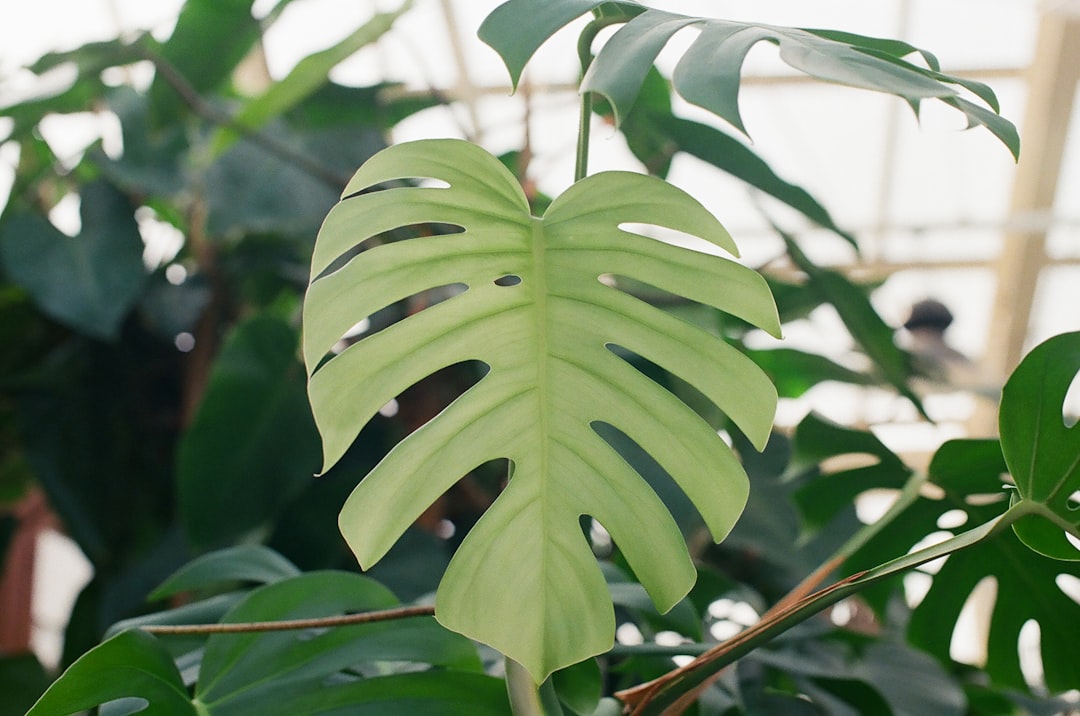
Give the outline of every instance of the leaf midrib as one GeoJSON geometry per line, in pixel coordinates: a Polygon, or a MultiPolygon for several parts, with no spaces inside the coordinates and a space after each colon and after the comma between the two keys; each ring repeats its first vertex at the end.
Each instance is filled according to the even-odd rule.
{"type": "MultiPolygon", "coordinates": [[[[549,449],[545,436],[550,435],[550,396],[548,388],[548,363],[551,357],[548,318],[548,286],[543,219],[530,217],[531,226],[530,243],[532,258],[534,313],[534,328],[536,336],[537,394],[537,438],[540,443],[538,452],[540,481],[539,492],[540,523],[546,526],[548,521],[547,506],[550,480],[546,479],[549,468],[549,449]]],[[[543,538],[540,542],[540,557],[538,563],[542,572],[541,583],[545,585],[548,579],[546,553],[549,541],[543,538]]],[[[546,614],[546,590],[541,591],[541,613],[546,614]]]]}

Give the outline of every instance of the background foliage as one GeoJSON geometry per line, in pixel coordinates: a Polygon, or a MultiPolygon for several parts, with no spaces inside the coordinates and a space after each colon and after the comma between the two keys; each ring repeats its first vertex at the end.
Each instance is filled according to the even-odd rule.
{"type": "MultiPolygon", "coordinates": [[[[234,85],[234,72],[275,17],[253,21],[249,4],[188,1],[168,41],[145,36],[93,44],[43,57],[29,69],[39,75],[63,64],[78,69],[70,88],[3,108],[19,157],[16,181],[0,219],[0,496],[10,503],[38,489],[95,568],[70,617],[62,663],[76,681],[101,690],[52,691],[38,713],[64,713],[118,698],[161,698],[163,713],[245,713],[247,693],[284,714],[343,707],[351,713],[505,713],[506,697],[494,655],[424,619],[295,635],[156,637],[123,628],[141,624],[263,620],[389,607],[430,596],[462,538],[501,489],[502,465],[487,463],[465,477],[414,522],[381,562],[361,577],[334,519],[352,488],[395,443],[431,418],[482,374],[475,362],[440,370],[397,397],[399,411],[370,421],[330,474],[318,479],[319,439],[307,403],[299,333],[301,303],[317,229],[357,166],[384,147],[396,121],[441,102],[436,93],[399,99],[384,86],[344,87],[326,79],[332,65],[385,32],[396,14],[382,14],[253,97],[234,85]],[[93,145],[75,159],[57,156],[38,128],[50,114],[113,113],[123,129],[121,153],[93,145]],[[184,237],[176,256],[150,261],[142,240],[156,227],[172,227],[184,237]],[[156,69],[149,86],[137,88],[106,83],[102,70],[148,61],[156,69]],[[80,235],[67,237],[49,222],[48,213],[67,195],[80,198],[80,235]],[[118,691],[97,674],[134,661],[145,667],[118,691]],[[270,672],[276,685],[247,688],[270,672]]],[[[939,528],[944,511],[962,508],[972,526],[1002,510],[971,503],[972,494],[999,495],[1008,448],[993,441],[953,443],[940,452],[927,475],[916,475],[872,435],[808,417],[793,435],[773,434],[763,453],[706,405],[704,416],[729,431],[751,481],[748,509],[721,546],[702,541],[703,519],[655,461],[619,432],[603,435],[660,494],[691,547],[698,579],[690,595],[666,615],[656,612],[622,552],[594,538],[620,625],[632,625],[644,639],[555,674],[547,696],[571,714],[605,713],[612,693],[669,671],[673,656],[698,654],[766,611],[829,559],[846,575],[896,557],[939,528]],[[852,508],[857,494],[882,487],[908,491],[902,515],[867,533],[852,508]],[[836,456],[869,454],[872,465],[831,472],[836,456]],[[932,500],[911,487],[916,480],[936,484],[946,497],[932,500]]],[[[1052,635],[1078,609],[1059,585],[1078,568],[1024,550],[1019,540],[1060,552],[1061,544],[1035,528],[1004,533],[948,560],[919,607],[908,607],[896,577],[876,583],[853,607],[858,617],[843,627],[825,618],[806,622],[727,670],[701,694],[697,713],[1054,713],[1062,708],[1052,695],[1080,687],[1076,644],[1052,635]],[[952,661],[947,637],[973,579],[994,572],[998,596],[985,670],[952,661]],[[1028,684],[1018,669],[1016,634],[1029,617],[1041,623],[1045,684],[1028,684]],[[1045,600],[1027,603],[1034,583],[1045,600]]],[[[699,157],[847,237],[810,193],[781,179],[745,144],[718,129],[671,114],[671,91],[693,92],[694,75],[673,87],[646,65],[634,108],[612,88],[595,111],[617,114],[630,146],[648,170],[662,177],[678,151],[699,157]]],[[[771,282],[784,323],[831,302],[876,367],[865,375],[797,350],[748,352],[788,398],[825,379],[890,386],[909,394],[910,363],[868,301],[866,289],[812,264],[789,236],[791,256],[809,278],[800,286],[771,282]]],[[[53,679],[27,654],[0,660],[0,713],[23,713],[53,679]]],[[[708,307],[676,305],[669,310],[737,346],[752,328],[708,307]]],[[[433,290],[395,303],[369,317],[374,332],[443,297],[433,290]]],[[[634,366],[695,406],[703,403],[686,384],[657,365],[637,358],[634,366]]],[[[385,241],[447,232],[445,225],[425,224],[395,229],[385,241]]],[[[985,121],[1015,151],[1008,129],[965,103],[959,109],[985,121]]],[[[593,85],[611,87],[613,60],[589,76],[593,85]]],[[[0,522],[1,555],[15,524],[0,522]]],[[[121,700],[109,713],[128,713],[134,702],[121,700]]],[[[547,198],[529,195],[535,211],[547,198]]]]}

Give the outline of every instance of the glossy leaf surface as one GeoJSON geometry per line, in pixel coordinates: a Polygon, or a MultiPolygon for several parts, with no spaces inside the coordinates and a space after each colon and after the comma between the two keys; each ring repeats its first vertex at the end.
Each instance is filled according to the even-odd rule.
{"type": "Polygon", "coordinates": [[[695,503],[716,540],[728,533],[746,501],[747,479],[731,452],[704,420],[613,352],[613,346],[639,354],[696,386],[761,447],[767,438],[777,395],[762,371],[724,342],[602,282],[605,273],[624,276],[740,316],[774,333],[779,331],[774,304],[760,275],[727,259],[683,249],[618,228],[626,223],[658,225],[700,237],[732,252],[735,246],[721,224],[687,194],[654,178],[620,172],[599,174],[579,182],[552,203],[542,218],[531,216],[525,196],[510,173],[493,157],[464,141],[432,140],[395,146],[377,155],[359,170],[319,233],[305,308],[304,354],[311,377],[308,391],[324,443],[325,469],[333,465],[379,408],[412,384],[443,367],[469,360],[482,360],[491,369],[481,381],[395,448],[359,485],[341,512],[342,531],[365,568],[377,561],[425,508],[468,471],[489,460],[506,457],[514,465],[509,485],[460,546],[440,587],[436,605],[440,622],[495,647],[525,666],[539,683],[549,672],[610,648],[614,625],[607,589],[577,522],[581,514],[593,515],[611,533],[656,603],[666,611],[687,593],[695,576],[678,528],[656,495],[596,432],[593,423],[610,423],[651,453],[695,503]],[[468,289],[322,360],[351,326],[394,301],[453,282],[468,289]],[[383,231],[424,221],[460,226],[463,233],[425,237],[371,247],[334,272],[323,273],[359,244],[383,231]],[[356,194],[381,183],[410,178],[438,179],[450,187],[404,187],[356,194]]]}
{"type": "Polygon", "coordinates": [[[1063,412],[1065,397],[1080,368],[1080,332],[1059,335],[1039,345],[1026,356],[1003,389],[1000,411],[1001,447],[1021,499],[1046,505],[1060,520],[1060,525],[1040,518],[1022,520],[1015,525],[1016,534],[1031,549],[1052,558],[1080,561],[1080,549],[1067,539],[1063,525],[1071,525],[1074,536],[1080,531],[1080,426],[1066,424],[1063,412]]]}

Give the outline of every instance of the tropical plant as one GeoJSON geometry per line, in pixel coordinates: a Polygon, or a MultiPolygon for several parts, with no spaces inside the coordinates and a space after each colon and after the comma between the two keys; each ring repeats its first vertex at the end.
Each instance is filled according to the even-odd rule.
{"type": "Polygon", "coordinates": [[[101,705],[102,713],[1033,713],[1060,711],[1064,703],[1048,696],[1080,686],[1080,660],[1059,621],[1077,610],[1067,586],[1080,578],[1080,443],[1061,406],[1080,364],[1080,334],[1060,335],[1033,350],[1006,385],[1001,404],[1001,441],[953,441],[939,451],[926,474],[912,471],[872,435],[808,417],[791,437],[770,431],[777,395],[794,395],[816,380],[888,383],[917,403],[906,358],[862,290],[839,274],[812,264],[795,237],[783,235],[807,286],[784,286],[736,262],[653,238],[661,228],[697,237],[737,255],[733,237],[693,197],[662,179],[674,151],[690,151],[851,240],[805,190],[783,181],[743,143],[715,127],[672,114],[672,91],[745,131],[737,104],[742,58],[758,41],[780,47],[781,59],[811,77],[894,94],[917,108],[937,98],[987,128],[1016,155],[1019,141],[987,86],[943,74],[932,54],[898,41],[685,16],[601,0],[510,0],[486,18],[479,35],[501,55],[515,84],[532,55],[558,29],[583,16],[581,118],[575,184],[554,199],[527,195],[507,163],[462,140],[420,140],[371,153],[329,210],[313,247],[301,239],[342,162],[320,142],[376,111],[378,94],[327,85],[325,72],[350,50],[377,37],[395,17],[380,16],[332,50],[311,57],[258,98],[229,94],[229,66],[203,66],[193,38],[214,27],[237,62],[258,36],[246,11],[233,20],[245,33],[221,31],[219,12],[189,3],[171,39],[108,44],[41,61],[39,69],[70,59],[82,68],[75,87],[59,97],[10,108],[21,148],[20,182],[0,226],[0,254],[11,288],[5,323],[34,327],[24,353],[14,356],[10,438],[90,556],[96,556],[101,604],[111,625],[100,644],[86,649],[32,707],[30,714],[65,714],[101,705]],[[152,343],[147,329],[125,316],[142,296],[143,316],[153,316],[143,276],[132,261],[104,271],[105,258],[137,245],[104,225],[133,225],[135,204],[153,209],[186,232],[192,264],[206,284],[186,287],[197,354],[183,388],[190,412],[182,427],[160,438],[175,463],[179,524],[171,535],[170,499],[132,567],[112,566],[128,534],[100,536],[110,503],[94,518],[65,502],[77,474],[44,458],[48,446],[63,445],[71,433],[36,427],[67,393],[31,382],[30,364],[47,354],[67,369],[72,351],[112,364],[116,347],[152,343]],[[45,111],[83,107],[102,67],[148,57],[156,64],[148,93],[107,90],[126,131],[123,156],[90,153],[73,180],[51,176],[49,146],[30,132],[45,111]],[[877,368],[873,376],[797,351],[741,351],[742,337],[758,328],[779,336],[784,322],[810,306],[832,302],[877,368]],[[967,595],[986,577],[997,579],[987,662],[982,672],[953,662],[948,645],[967,595]],[[296,198],[302,214],[266,201],[232,199],[226,189],[257,162],[292,163],[313,189],[296,198]],[[650,173],[588,172],[590,116],[611,114],[650,173]],[[43,192],[75,181],[85,204],[82,244],[58,235],[40,216],[43,192]],[[65,297],[51,271],[70,258],[102,269],[86,290],[116,284],[114,300],[95,304],[65,297]],[[1034,690],[1022,672],[1016,643],[1026,621],[1040,625],[1045,691],[1034,690]],[[911,610],[900,598],[898,576],[946,556],[925,599],[911,610]],[[808,618],[856,594],[873,616],[861,632],[808,618]],[[899,496],[883,518],[867,526],[853,518],[855,497],[871,488],[890,488],[899,496]],[[672,34],[689,26],[700,30],[667,83],[653,62],[672,34]],[[310,285],[303,303],[303,355],[313,422],[304,406],[294,266],[310,257],[310,285]],[[367,577],[348,572],[326,524],[341,501],[340,528],[367,577]],[[134,604],[107,602],[101,594],[124,583],[160,608],[135,616],[134,604]],[[468,527],[464,538],[438,540],[418,528],[447,514],[468,527]],[[321,435],[326,491],[302,481],[321,435]],[[872,465],[827,474],[827,459],[870,455],[872,465]],[[924,547],[948,513],[965,529],[924,547]],[[615,642],[617,626],[631,626],[645,643],[615,642]],[[231,111],[202,97],[211,92],[242,104],[231,111]],[[467,500],[440,498],[465,477],[467,500]],[[592,55],[600,29],[621,25],[592,55]],[[402,408],[394,420],[379,416],[397,398],[402,408]],[[193,172],[189,185],[178,186],[177,167],[193,172]],[[439,586],[430,602],[402,606],[439,586]],[[234,325],[218,350],[218,331],[234,325]]]}

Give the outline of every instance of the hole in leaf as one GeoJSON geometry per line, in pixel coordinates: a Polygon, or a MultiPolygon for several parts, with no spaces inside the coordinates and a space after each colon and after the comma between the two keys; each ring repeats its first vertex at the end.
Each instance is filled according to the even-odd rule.
{"type": "Polygon", "coordinates": [[[516,286],[522,283],[521,277],[513,274],[508,274],[499,278],[494,281],[495,285],[505,287],[509,287],[516,286]]]}
{"type": "MultiPolygon", "coordinates": [[[[856,515],[862,524],[873,524],[882,518],[893,505],[900,495],[899,490],[878,488],[865,491],[857,496],[855,500],[856,515]]],[[[875,458],[873,464],[881,462],[875,458]]]]}
{"type": "Polygon", "coordinates": [[[1008,499],[1008,493],[1003,490],[1001,492],[993,493],[979,493],[967,495],[963,498],[965,503],[975,507],[991,505],[1008,499]]]}
{"type": "Polygon", "coordinates": [[[1080,372],[1073,379],[1064,397],[1062,411],[1063,422],[1066,427],[1072,427],[1077,423],[1080,418],[1080,372]]]}
{"type": "Polygon", "coordinates": [[[439,236],[448,236],[465,233],[464,227],[454,224],[429,222],[425,223],[401,225],[379,233],[367,235],[357,233],[358,242],[344,251],[331,262],[316,278],[322,278],[341,269],[359,254],[382,245],[421,238],[439,236]]]}
{"type": "Polygon", "coordinates": [[[1059,574],[1055,579],[1058,588],[1067,596],[1075,602],[1080,604],[1080,578],[1070,574],[1059,574]]]}
{"type": "MultiPolygon", "coordinates": [[[[921,539],[909,550],[909,554],[929,547],[947,540],[955,536],[951,533],[946,531],[938,531],[930,534],[921,539]]],[[[932,560],[918,567],[920,571],[930,574],[936,574],[940,569],[948,558],[948,555],[932,560]]]]}
{"type": "Polygon", "coordinates": [[[925,597],[933,583],[933,578],[929,575],[915,570],[904,575],[902,579],[903,583],[905,600],[909,607],[913,609],[917,607],[925,597]]]}
{"type": "Polygon", "coordinates": [[[979,581],[966,600],[954,627],[950,644],[950,656],[957,661],[978,666],[984,665],[986,660],[986,641],[997,593],[997,580],[989,575],[979,581]]]}
{"type": "Polygon", "coordinates": [[[946,512],[939,516],[937,523],[937,527],[944,530],[956,529],[967,523],[968,519],[968,515],[966,511],[961,509],[954,509],[946,512]]]}
{"type": "Polygon", "coordinates": [[[1017,645],[1021,671],[1028,686],[1034,688],[1041,688],[1044,683],[1044,668],[1041,650],[1041,629],[1039,623],[1033,619],[1028,619],[1020,629],[1017,645]]]}
{"type": "Polygon", "coordinates": [[[1068,509],[1072,510],[1076,510],[1080,509],[1080,489],[1070,494],[1066,501],[1066,505],[1068,509]]]}
{"type": "Polygon", "coordinates": [[[1076,548],[1080,551],[1080,539],[1078,539],[1071,534],[1067,532],[1064,533],[1067,540],[1076,548]]]}
{"type": "Polygon", "coordinates": [[[644,643],[644,637],[641,631],[635,624],[628,622],[624,622],[617,627],[616,632],[616,641],[621,644],[628,645],[638,645],[644,643]]]}
{"type": "Polygon", "coordinates": [[[619,224],[618,228],[623,231],[703,253],[715,255],[729,256],[729,251],[698,236],[655,224],[625,222],[619,224]]]}

